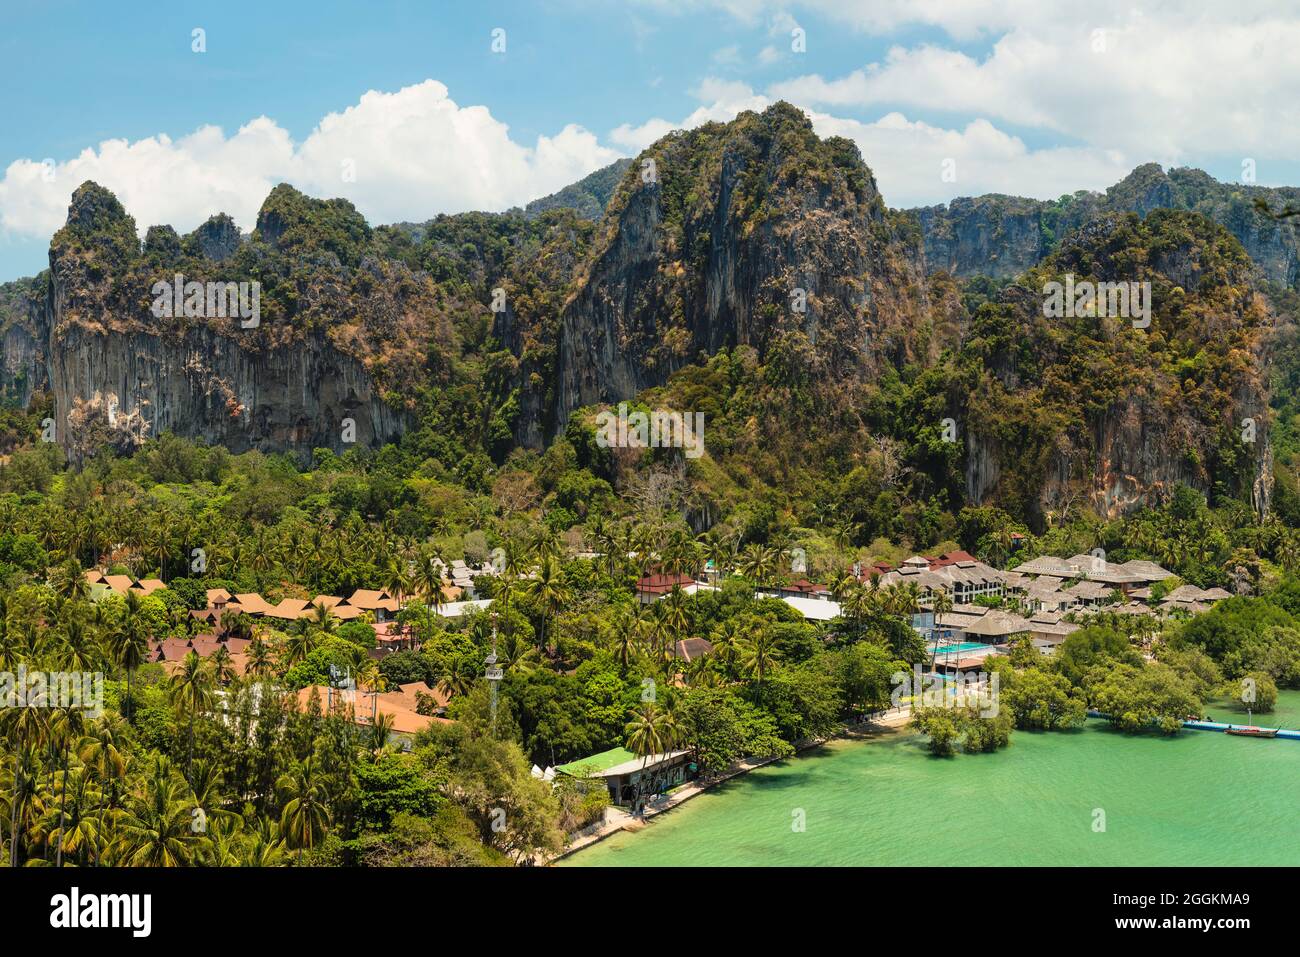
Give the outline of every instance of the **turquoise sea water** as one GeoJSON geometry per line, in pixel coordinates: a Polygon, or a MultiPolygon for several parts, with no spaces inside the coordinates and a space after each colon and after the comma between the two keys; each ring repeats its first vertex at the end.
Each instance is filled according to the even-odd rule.
{"type": "MultiPolygon", "coordinates": [[[[1242,739],[1209,732],[1185,731],[1174,737],[1119,734],[1097,719],[1066,733],[1015,732],[1010,747],[998,753],[937,758],[928,754],[922,737],[906,732],[887,733],[866,741],[841,741],[733,779],[654,819],[638,833],[621,833],[560,862],[560,866],[767,865],[1300,865],[1300,741],[1242,739]]],[[[1282,692],[1276,713],[1255,716],[1261,726],[1300,727],[1300,692],[1282,692]]],[[[1218,720],[1245,721],[1220,702],[1206,708],[1218,720]]]]}

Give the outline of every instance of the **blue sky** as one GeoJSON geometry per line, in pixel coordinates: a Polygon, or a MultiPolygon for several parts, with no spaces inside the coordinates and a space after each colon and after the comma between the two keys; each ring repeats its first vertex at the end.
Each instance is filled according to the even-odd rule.
{"type": "Polygon", "coordinates": [[[787,98],[809,111],[819,132],[857,140],[890,205],[908,206],[994,190],[1039,196],[1109,185],[1140,161],[1201,166],[1222,179],[1239,179],[1248,158],[1261,184],[1298,183],[1295,61],[1300,20],[1243,2],[1199,5],[1194,16],[1170,3],[1153,3],[1136,15],[1131,4],[1103,0],[1083,19],[1068,3],[974,0],[959,4],[917,0],[603,2],[582,0],[500,3],[12,3],[0,13],[0,54],[7,67],[5,119],[0,135],[0,281],[39,271],[72,189],[89,177],[115,190],[142,227],[165,220],[187,231],[214,211],[229,210],[246,230],[269,186],[286,179],[315,195],[349,195],[374,223],[472,208],[505,208],[551,191],[620,155],[631,155],[664,132],[787,98]],[[490,49],[495,28],[505,29],[505,53],[490,49]],[[193,29],[204,30],[206,52],[191,50],[193,29]],[[940,175],[944,159],[955,160],[956,178],[940,175]]]}

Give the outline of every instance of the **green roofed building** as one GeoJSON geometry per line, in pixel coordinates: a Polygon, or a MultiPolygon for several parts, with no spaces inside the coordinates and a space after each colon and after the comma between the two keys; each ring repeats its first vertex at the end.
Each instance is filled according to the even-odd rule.
{"type": "Polygon", "coordinates": [[[652,795],[664,792],[694,777],[696,773],[696,765],[690,761],[690,752],[684,750],[652,755],[642,758],[623,748],[615,748],[555,768],[556,773],[579,779],[602,778],[609,791],[611,802],[617,805],[632,806],[640,795],[642,800],[652,795]]]}

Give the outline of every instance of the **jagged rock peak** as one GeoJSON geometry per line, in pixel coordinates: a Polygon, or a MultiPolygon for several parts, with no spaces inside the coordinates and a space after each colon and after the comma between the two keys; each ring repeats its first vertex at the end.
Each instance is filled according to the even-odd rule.
{"type": "Polygon", "coordinates": [[[109,190],[92,181],[88,180],[76,189],[72,195],[66,222],[66,226],[79,232],[96,232],[109,231],[124,223],[129,223],[134,230],[134,221],[114,194],[109,190]]]}
{"type": "Polygon", "coordinates": [[[180,239],[175,229],[169,225],[155,225],[148,228],[144,241],[144,251],[146,255],[156,257],[165,261],[173,261],[181,256],[181,246],[180,239]]]}
{"type": "Polygon", "coordinates": [[[1107,201],[1112,207],[1130,210],[1144,216],[1155,209],[1174,206],[1173,188],[1169,178],[1159,164],[1154,162],[1140,165],[1119,182],[1106,190],[1107,201]]]}
{"type": "Polygon", "coordinates": [[[355,265],[355,250],[358,245],[369,241],[372,231],[364,217],[349,200],[339,198],[323,200],[310,197],[288,184],[282,183],[274,187],[263,203],[256,221],[256,237],[279,250],[288,251],[299,247],[333,253],[345,264],[355,265]]]}
{"type": "Polygon", "coordinates": [[[194,231],[193,236],[200,252],[205,258],[216,261],[223,261],[233,255],[238,249],[241,239],[240,231],[233,218],[223,212],[211,217],[194,231]]]}

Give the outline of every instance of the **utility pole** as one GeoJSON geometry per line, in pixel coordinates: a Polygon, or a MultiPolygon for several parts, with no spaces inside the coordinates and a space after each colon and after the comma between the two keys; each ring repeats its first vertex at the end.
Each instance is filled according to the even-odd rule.
{"type": "Polygon", "coordinates": [[[491,653],[485,658],[485,677],[489,684],[490,692],[490,710],[493,736],[495,737],[496,729],[498,686],[503,677],[503,669],[497,665],[497,630],[494,614],[492,636],[493,640],[491,653]]]}

